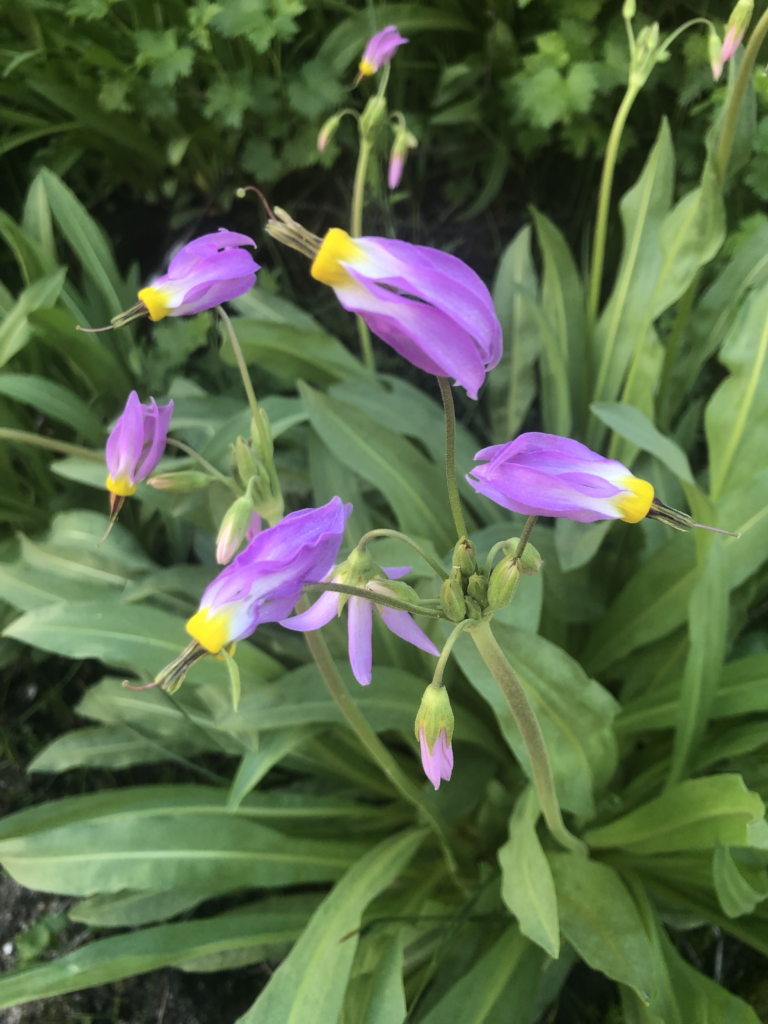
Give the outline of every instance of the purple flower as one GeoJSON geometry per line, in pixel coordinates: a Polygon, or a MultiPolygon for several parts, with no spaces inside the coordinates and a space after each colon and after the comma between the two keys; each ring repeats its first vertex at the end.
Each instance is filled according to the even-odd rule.
{"type": "Polygon", "coordinates": [[[283,619],[298,601],[304,584],[324,579],[335,561],[343,536],[346,521],[353,508],[335,496],[328,504],[320,508],[303,510],[291,513],[275,525],[257,534],[245,550],[211,582],[202,595],[199,609],[186,624],[187,632],[210,653],[216,654],[226,645],[249,636],[259,624],[283,619]]]}
{"type": "Polygon", "coordinates": [[[117,497],[124,498],[135,493],[139,482],[147,478],[157,466],[164,452],[173,409],[173,400],[164,406],[158,407],[153,397],[147,405],[140,402],[136,391],[131,391],[124,411],[118,419],[106,443],[106,462],[109,474],[106,483],[108,490],[117,497]]]}
{"type": "Polygon", "coordinates": [[[489,291],[474,271],[456,257],[435,249],[395,240],[372,237],[351,238],[343,229],[332,228],[325,236],[312,265],[312,277],[333,288],[343,307],[361,316],[375,334],[413,364],[429,373],[453,378],[475,399],[488,371],[498,364],[502,352],[502,334],[489,291]]]}
{"type": "Polygon", "coordinates": [[[400,35],[396,25],[390,25],[381,30],[369,39],[362,58],[359,64],[359,77],[368,77],[377,72],[382,65],[389,63],[399,47],[409,41],[400,35]]]}
{"type": "Polygon", "coordinates": [[[435,741],[431,750],[429,746],[424,728],[420,728],[419,736],[423,770],[437,791],[440,787],[441,780],[450,780],[454,763],[453,751],[445,729],[441,729],[435,741]]]}
{"type": "Polygon", "coordinates": [[[254,286],[258,267],[251,254],[240,247],[246,246],[257,247],[251,237],[221,228],[217,233],[208,234],[194,240],[182,248],[172,261],[167,273],[140,291],[138,297],[152,321],[158,321],[167,316],[180,316],[198,313],[244,294],[254,286]]]}
{"type": "Polygon", "coordinates": [[[648,515],[654,501],[654,490],[650,482],[634,477],[622,463],[602,457],[577,441],[548,434],[534,432],[522,434],[513,441],[481,450],[474,457],[487,463],[476,468],[466,478],[477,491],[504,507],[523,514],[562,517],[582,522],[591,522],[604,519],[621,519],[634,524],[648,515]]]}
{"type": "MultiPolygon", "coordinates": [[[[340,614],[344,604],[348,602],[348,638],[350,663],[356,679],[362,685],[370,684],[372,676],[372,631],[374,606],[388,629],[406,641],[435,656],[439,655],[438,649],[414,621],[409,613],[354,596],[348,598],[336,592],[328,591],[321,596],[308,610],[291,618],[282,620],[281,625],[295,631],[309,631],[318,629],[325,625],[335,616],[340,614]]],[[[374,593],[395,596],[387,587],[386,578],[375,578],[359,584],[374,593]]],[[[358,581],[350,580],[344,571],[337,573],[335,566],[330,573],[332,582],[356,585],[358,581]]],[[[397,579],[407,574],[411,567],[383,568],[388,579],[397,579]]]]}
{"type": "Polygon", "coordinates": [[[744,37],[745,30],[739,31],[734,25],[728,28],[724,38],[720,58],[721,63],[723,64],[730,60],[735,54],[744,37]]]}
{"type": "Polygon", "coordinates": [[[722,64],[733,58],[744,37],[747,28],[751,20],[754,8],[753,0],[738,0],[729,17],[720,57],[722,64]]]}

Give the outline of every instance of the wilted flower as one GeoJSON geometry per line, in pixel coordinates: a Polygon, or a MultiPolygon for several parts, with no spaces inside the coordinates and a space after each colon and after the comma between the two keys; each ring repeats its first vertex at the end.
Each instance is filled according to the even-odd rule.
{"type": "Polygon", "coordinates": [[[173,409],[173,400],[164,406],[158,407],[153,397],[148,404],[141,404],[136,391],[131,391],[124,410],[106,441],[106,462],[108,470],[106,485],[111,494],[112,519],[116,516],[126,497],[134,494],[139,483],[148,477],[157,466],[164,452],[173,409]]]}
{"type": "Polygon", "coordinates": [[[218,232],[202,236],[185,245],[172,260],[167,273],[138,292],[139,304],[112,319],[112,326],[119,327],[139,317],[147,316],[155,322],[167,317],[195,314],[242,295],[253,287],[259,267],[243,246],[257,247],[250,237],[221,228],[218,232]]]}
{"type": "Polygon", "coordinates": [[[454,759],[451,743],[454,727],[454,717],[447,692],[442,685],[437,686],[431,684],[426,689],[415,722],[415,734],[419,741],[424,772],[437,790],[442,780],[449,780],[453,771],[454,759]]]}
{"type": "Polygon", "coordinates": [[[488,371],[498,364],[502,352],[502,334],[489,291],[475,272],[458,258],[438,250],[401,241],[372,237],[352,238],[345,230],[333,228],[325,235],[310,270],[315,279],[332,287],[344,308],[361,316],[373,332],[413,364],[429,373],[453,378],[475,399],[488,371]]]}
{"type": "Polygon", "coordinates": [[[275,525],[257,534],[244,551],[209,584],[202,596],[199,610],[187,621],[187,631],[208,653],[217,654],[223,647],[250,635],[260,623],[275,621],[284,618],[298,601],[305,583],[322,581],[333,564],[342,540],[346,521],[353,508],[335,496],[328,504],[320,508],[303,510],[291,513],[275,525]]]}
{"type": "MultiPolygon", "coordinates": [[[[369,685],[372,677],[372,631],[374,606],[388,629],[406,641],[435,656],[439,655],[439,651],[406,611],[379,604],[365,598],[327,591],[308,610],[291,618],[282,620],[281,625],[296,631],[309,631],[321,628],[342,611],[344,605],[348,602],[348,644],[350,664],[356,679],[362,685],[369,685]]],[[[367,554],[355,551],[343,565],[333,568],[329,574],[331,582],[356,586],[391,597],[399,596],[387,580],[396,580],[410,571],[410,567],[385,568],[380,571],[367,554]],[[359,564],[365,560],[365,569],[359,564]]]]}
{"type": "Polygon", "coordinates": [[[391,191],[397,188],[402,178],[408,151],[418,147],[418,139],[407,129],[398,129],[391,149],[388,170],[388,186],[391,191]]]}
{"type": "Polygon", "coordinates": [[[399,47],[410,40],[400,35],[399,31],[395,25],[390,25],[378,32],[369,39],[362,58],[359,64],[359,78],[371,76],[377,72],[382,65],[389,63],[399,47]]]}
{"type": "Polygon", "coordinates": [[[734,56],[743,39],[750,22],[754,8],[753,0],[738,0],[729,18],[727,25],[720,58],[723,65],[734,56]]]}

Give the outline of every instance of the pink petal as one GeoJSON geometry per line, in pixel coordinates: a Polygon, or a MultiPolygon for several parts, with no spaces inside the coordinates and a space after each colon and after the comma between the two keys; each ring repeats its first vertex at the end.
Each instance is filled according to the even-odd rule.
{"type": "Polygon", "coordinates": [[[318,629],[330,622],[333,617],[338,614],[339,594],[332,591],[327,591],[306,611],[290,618],[281,620],[280,624],[290,630],[306,632],[318,629]]]}
{"type": "Polygon", "coordinates": [[[409,613],[382,605],[378,609],[385,624],[389,630],[406,641],[435,656],[439,656],[439,651],[435,645],[416,623],[409,613]]]}
{"type": "Polygon", "coordinates": [[[419,734],[423,770],[437,791],[440,787],[441,780],[448,781],[451,777],[454,762],[452,748],[447,742],[445,730],[441,730],[430,753],[423,727],[419,734]]]}
{"type": "Polygon", "coordinates": [[[350,664],[356,679],[362,685],[370,685],[372,673],[372,602],[362,598],[351,597],[348,603],[348,631],[350,664]]]}

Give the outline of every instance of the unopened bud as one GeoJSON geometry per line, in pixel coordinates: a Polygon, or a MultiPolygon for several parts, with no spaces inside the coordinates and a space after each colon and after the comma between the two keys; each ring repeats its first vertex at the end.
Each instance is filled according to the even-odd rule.
{"type": "Polygon", "coordinates": [[[243,542],[250,526],[254,510],[250,487],[248,493],[234,502],[226,512],[221,524],[217,538],[216,558],[218,563],[224,565],[228,564],[235,555],[243,542]]]}
{"type": "Polygon", "coordinates": [[[468,582],[467,591],[468,596],[472,598],[482,607],[486,604],[488,588],[488,580],[483,576],[475,574],[470,577],[468,582]]]}
{"type": "Polygon", "coordinates": [[[430,684],[425,691],[415,721],[415,734],[418,739],[422,731],[431,752],[441,731],[445,730],[447,743],[450,746],[454,729],[454,716],[446,689],[442,686],[434,686],[430,684]]]}
{"type": "Polygon", "coordinates": [[[387,117],[387,109],[386,98],[377,94],[370,98],[360,118],[360,131],[362,138],[367,141],[372,142],[378,133],[379,129],[387,117]]]}
{"type": "Polygon", "coordinates": [[[720,79],[723,70],[722,47],[722,42],[713,24],[710,23],[709,27],[708,44],[708,54],[713,77],[716,82],[720,79]]]}
{"type": "Polygon", "coordinates": [[[630,21],[636,16],[636,0],[624,0],[622,8],[622,18],[626,21],[630,21]]]}
{"type": "Polygon", "coordinates": [[[408,584],[398,580],[392,580],[379,578],[370,580],[367,585],[367,589],[390,596],[404,602],[414,604],[418,604],[420,600],[419,595],[408,584]]]}
{"type": "Polygon", "coordinates": [[[188,493],[208,487],[212,478],[202,471],[192,470],[180,470],[182,471],[156,474],[148,479],[147,483],[157,490],[175,493],[188,493]]]}
{"type": "Polygon", "coordinates": [[[266,462],[272,459],[274,451],[274,446],[271,426],[268,415],[264,409],[260,407],[259,411],[264,429],[266,448],[262,442],[257,423],[252,418],[250,429],[253,448],[260,458],[266,462]]]}
{"type": "Polygon", "coordinates": [[[260,467],[252,446],[244,437],[238,436],[234,444],[230,446],[239,480],[242,486],[246,487],[251,478],[257,476],[260,467]]]}
{"type": "Polygon", "coordinates": [[[455,546],[453,556],[452,565],[459,568],[463,576],[468,578],[477,572],[477,564],[476,553],[474,545],[468,538],[462,537],[455,546]]]}
{"type": "Polygon", "coordinates": [[[460,622],[466,617],[466,607],[465,600],[461,584],[455,578],[452,572],[451,577],[443,582],[441,589],[440,596],[441,605],[443,610],[449,619],[454,622],[460,622]]]}
{"type": "Polygon", "coordinates": [[[483,618],[484,611],[479,602],[472,597],[468,596],[464,598],[468,617],[474,620],[479,620],[483,618]]]}
{"type": "Polygon", "coordinates": [[[342,113],[337,113],[328,118],[321,127],[317,140],[317,148],[320,153],[324,152],[328,145],[335,135],[343,115],[342,113]]]}
{"type": "Polygon", "coordinates": [[[727,25],[721,53],[721,60],[724,64],[733,57],[742,41],[747,28],[751,20],[754,8],[753,0],[738,0],[730,15],[727,25]]]}
{"type": "MultiPolygon", "coordinates": [[[[533,575],[540,572],[543,562],[542,558],[537,549],[529,542],[526,546],[520,560],[520,568],[523,574],[528,575],[533,575]]],[[[516,550],[516,544],[512,551],[516,550]]]]}
{"type": "Polygon", "coordinates": [[[498,610],[506,606],[513,598],[520,579],[520,561],[512,554],[502,559],[496,566],[491,574],[487,596],[488,606],[493,610],[498,610]]]}
{"type": "Polygon", "coordinates": [[[401,181],[407,157],[408,151],[418,146],[418,140],[410,131],[403,127],[398,127],[391,150],[388,168],[388,186],[391,191],[397,188],[401,181]]]}

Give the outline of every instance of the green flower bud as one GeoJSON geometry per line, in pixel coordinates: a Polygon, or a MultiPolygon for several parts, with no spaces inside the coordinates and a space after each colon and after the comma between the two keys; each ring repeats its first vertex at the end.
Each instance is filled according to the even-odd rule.
{"type": "Polygon", "coordinates": [[[442,685],[438,687],[429,684],[425,691],[415,721],[415,734],[418,740],[422,729],[431,751],[441,731],[445,729],[447,742],[450,746],[454,729],[454,717],[447,691],[442,685]]]}
{"type": "Polygon", "coordinates": [[[474,545],[468,538],[462,537],[458,542],[454,548],[452,566],[459,568],[463,576],[468,578],[477,572],[477,564],[476,553],[474,545]]]}
{"type": "Polygon", "coordinates": [[[626,21],[630,21],[636,16],[636,0],[624,0],[622,8],[622,18],[626,21]]]}
{"type": "Polygon", "coordinates": [[[317,148],[320,153],[324,152],[328,145],[335,135],[344,114],[341,112],[333,115],[326,120],[322,126],[318,135],[317,142],[317,148]]]}
{"type": "Polygon", "coordinates": [[[362,139],[372,143],[387,116],[387,103],[384,97],[377,94],[370,98],[360,118],[359,126],[362,139]]]}
{"type": "Polygon", "coordinates": [[[258,408],[264,428],[267,450],[264,451],[260,434],[256,422],[252,418],[250,429],[252,446],[255,453],[265,462],[272,459],[274,452],[274,446],[270,422],[267,413],[263,408],[258,408]]]}
{"type": "Polygon", "coordinates": [[[252,478],[258,476],[259,468],[259,462],[250,443],[243,436],[238,436],[234,444],[229,446],[234,460],[236,475],[244,488],[252,478]]]}
{"type": "Polygon", "coordinates": [[[481,606],[486,606],[488,587],[488,580],[483,576],[475,574],[470,577],[468,582],[467,593],[471,597],[481,606]]]}
{"type": "Polygon", "coordinates": [[[387,578],[378,578],[368,581],[367,588],[372,591],[381,593],[395,598],[401,601],[413,604],[418,604],[420,600],[419,595],[408,584],[398,580],[390,580],[387,578]]]}
{"type": "Polygon", "coordinates": [[[541,556],[535,547],[529,542],[526,547],[520,560],[520,568],[523,574],[530,575],[537,574],[541,569],[543,562],[541,556]]]}
{"type": "Polygon", "coordinates": [[[519,583],[521,571],[520,561],[511,554],[501,560],[494,569],[491,575],[487,594],[488,606],[494,611],[505,607],[512,599],[519,583]]]}
{"type": "Polygon", "coordinates": [[[181,471],[156,474],[148,479],[147,483],[154,488],[163,491],[174,493],[188,493],[205,488],[211,483],[211,477],[203,472],[195,470],[183,470],[181,471]]]}
{"type": "Polygon", "coordinates": [[[482,619],[484,611],[478,601],[467,595],[465,602],[468,616],[474,620],[478,620],[482,619]]]}
{"type": "Polygon", "coordinates": [[[456,622],[462,621],[466,615],[466,607],[464,595],[461,585],[455,578],[452,572],[451,577],[443,582],[440,593],[440,597],[442,609],[451,621],[456,622]]]}

